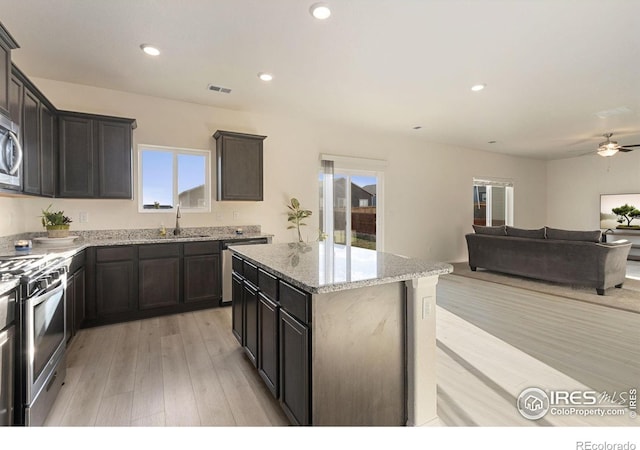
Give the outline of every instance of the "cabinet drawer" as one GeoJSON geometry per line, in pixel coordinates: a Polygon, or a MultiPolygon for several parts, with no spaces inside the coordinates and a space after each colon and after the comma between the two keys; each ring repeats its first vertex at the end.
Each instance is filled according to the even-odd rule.
{"type": "Polygon", "coordinates": [[[248,262],[243,260],[243,274],[246,280],[250,281],[254,286],[258,286],[258,267],[248,262]]]}
{"type": "Polygon", "coordinates": [[[96,261],[99,262],[119,261],[126,260],[130,260],[134,258],[135,254],[135,248],[131,246],[118,246],[114,247],[98,248],[96,251],[96,261]]]}
{"type": "Polygon", "coordinates": [[[310,295],[292,286],[284,281],[280,280],[279,283],[279,300],[282,308],[286,310],[290,314],[304,323],[309,323],[310,319],[310,295]]]}
{"type": "Polygon", "coordinates": [[[217,253],[220,253],[220,241],[204,241],[202,242],[192,242],[184,243],[184,255],[186,256],[201,255],[217,253]]]}
{"type": "Polygon", "coordinates": [[[168,257],[177,257],[180,255],[180,251],[179,244],[175,243],[170,243],[172,244],[142,245],[139,248],[139,259],[148,259],[168,257]]]}
{"type": "Polygon", "coordinates": [[[267,296],[270,300],[274,302],[278,302],[277,284],[277,278],[261,269],[258,269],[258,286],[265,296],[267,296]]]}
{"type": "Polygon", "coordinates": [[[243,275],[243,260],[238,256],[234,254],[233,256],[232,254],[232,271],[240,275],[243,275]]]}

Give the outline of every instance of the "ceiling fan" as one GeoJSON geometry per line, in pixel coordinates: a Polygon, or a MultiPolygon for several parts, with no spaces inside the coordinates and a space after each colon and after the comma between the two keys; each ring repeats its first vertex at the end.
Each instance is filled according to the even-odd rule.
{"type": "Polygon", "coordinates": [[[607,139],[600,143],[597,150],[598,155],[605,157],[609,157],[615,155],[618,151],[623,152],[629,152],[634,150],[633,146],[634,147],[640,147],[640,144],[634,145],[618,145],[617,141],[613,141],[610,139],[613,135],[613,133],[604,133],[603,136],[607,139]]]}

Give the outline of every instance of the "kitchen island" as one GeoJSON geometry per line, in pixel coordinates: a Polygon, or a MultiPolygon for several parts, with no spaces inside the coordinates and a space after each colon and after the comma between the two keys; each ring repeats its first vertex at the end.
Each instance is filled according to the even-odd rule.
{"type": "Polygon", "coordinates": [[[316,242],[233,247],[233,332],[269,389],[278,400],[292,423],[303,425],[395,426],[428,424],[436,419],[435,334],[436,285],[439,276],[453,271],[450,264],[429,262],[371,250],[316,242]]]}

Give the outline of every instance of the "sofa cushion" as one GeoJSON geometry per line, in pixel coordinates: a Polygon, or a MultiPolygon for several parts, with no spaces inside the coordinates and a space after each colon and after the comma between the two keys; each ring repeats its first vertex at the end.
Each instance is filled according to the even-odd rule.
{"type": "Polygon", "coordinates": [[[506,233],[508,236],[525,238],[544,239],[545,237],[545,228],[535,229],[524,229],[508,226],[506,226],[506,233]]]}
{"type": "Polygon", "coordinates": [[[562,240],[577,241],[596,242],[600,242],[602,233],[601,230],[587,231],[581,231],[565,230],[546,227],[546,233],[547,239],[562,240]]]}
{"type": "Polygon", "coordinates": [[[476,234],[492,235],[497,236],[502,236],[506,235],[505,226],[480,226],[474,224],[473,227],[476,234]]]}

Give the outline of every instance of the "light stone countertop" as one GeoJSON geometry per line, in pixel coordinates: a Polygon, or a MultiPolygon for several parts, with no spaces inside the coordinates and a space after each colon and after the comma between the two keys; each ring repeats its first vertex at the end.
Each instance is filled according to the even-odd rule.
{"type": "Polygon", "coordinates": [[[230,246],[232,251],[274,275],[309,293],[325,293],[356,288],[450,273],[454,269],[450,264],[403,257],[398,255],[353,247],[349,248],[343,245],[333,245],[332,251],[328,251],[324,242],[307,243],[230,246]]]}

